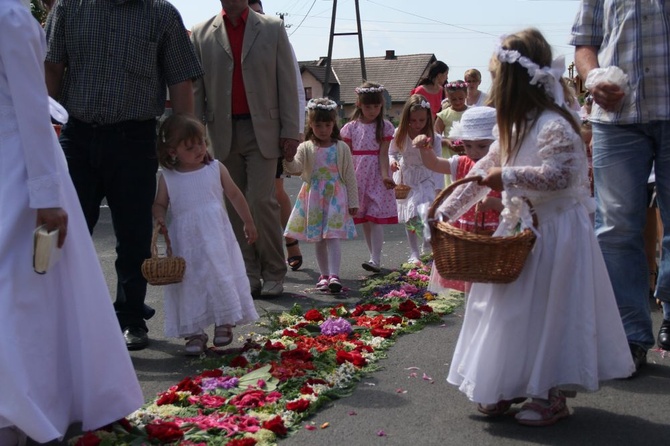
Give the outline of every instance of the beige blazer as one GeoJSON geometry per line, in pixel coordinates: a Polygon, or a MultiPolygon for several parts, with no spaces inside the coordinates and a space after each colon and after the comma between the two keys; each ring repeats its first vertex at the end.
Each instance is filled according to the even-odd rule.
{"type": "MultiPolygon", "coordinates": [[[[281,154],[279,138],[298,139],[299,131],[298,99],[296,76],[291,47],[282,22],[278,18],[257,14],[249,10],[243,41],[242,58],[242,72],[255,136],[262,155],[267,158],[278,158],[281,154]]],[[[231,93],[233,66],[232,52],[221,13],[198,25],[192,29],[191,38],[205,74],[194,83],[195,105],[196,116],[201,117],[207,128],[207,133],[216,158],[223,161],[230,153],[232,140],[231,93]]]]}

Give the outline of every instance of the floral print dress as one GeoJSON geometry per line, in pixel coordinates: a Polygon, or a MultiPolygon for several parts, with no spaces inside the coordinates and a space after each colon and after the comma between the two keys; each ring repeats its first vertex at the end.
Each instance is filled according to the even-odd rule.
{"type": "Polygon", "coordinates": [[[285,236],[299,240],[311,242],[316,242],[325,239],[353,239],[356,235],[355,226],[352,218],[349,214],[346,187],[339,174],[337,163],[337,149],[335,144],[328,147],[320,147],[316,148],[311,179],[303,184],[298,194],[295,205],[288,221],[285,236]]]}

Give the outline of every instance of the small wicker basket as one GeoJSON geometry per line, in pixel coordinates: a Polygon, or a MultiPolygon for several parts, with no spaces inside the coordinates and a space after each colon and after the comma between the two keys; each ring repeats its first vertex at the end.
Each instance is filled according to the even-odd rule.
{"type": "Polygon", "coordinates": [[[399,184],[396,185],[394,189],[395,193],[395,196],[397,200],[402,200],[407,198],[411,189],[411,187],[405,184],[403,184],[402,175],[402,170],[400,170],[400,180],[399,184]]]}
{"type": "MultiPolygon", "coordinates": [[[[434,258],[434,264],[441,276],[445,279],[485,283],[510,283],[517,279],[534,244],[536,237],[533,231],[528,228],[521,232],[512,236],[496,237],[489,235],[473,233],[455,227],[446,222],[434,220],[436,210],[455,188],[462,184],[473,181],[477,181],[482,178],[475,176],[462,179],[451,184],[438,195],[429,210],[428,217],[431,234],[431,242],[434,258]]],[[[538,222],[530,202],[526,199],[531,209],[533,220],[533,225],[537,228],[538,222]]]]}
{"type": "Polygon", "coordinates": [[[156,225],[154,229],[152,237],[151,248],[151,258],[144,260],[141,269],[143,275],[149,284],[157,286],[178,283],[182,281],[184,275],[186,264],[185,260],[181,257],[173,256],[170,240],[166,229],[164,236],[166,247],[166,257],[158,257],[157,242],[160,226],[156,225]]]}

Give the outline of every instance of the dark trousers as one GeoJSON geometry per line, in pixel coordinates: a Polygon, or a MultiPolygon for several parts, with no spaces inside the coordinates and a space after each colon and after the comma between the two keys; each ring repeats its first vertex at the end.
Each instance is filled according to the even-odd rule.
{"type": "Polygon", "coordinates": [[[116,254],[117,291],[114,305],[121,328],[132,326],[147,328],[143,318],[143,308],[147,284],[141,273],[141,263],[149,257],[153,223],[151,210],[156,188],[157,159],[155,150],[156,136],[156,120],[140,121],[127,121],[110,125],[89,124],[72,118],[62,129],[60,141],[67,160],[70,174],[75,187],[91,234],[99,218],[101,202],[105,197],[109,206],[116,240],[116,254]]]}

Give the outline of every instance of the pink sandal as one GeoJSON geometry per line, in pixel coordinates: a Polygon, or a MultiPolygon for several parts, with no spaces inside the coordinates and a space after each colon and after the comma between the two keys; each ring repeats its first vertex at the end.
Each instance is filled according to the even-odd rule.
{"type": "Polygon", "coordinates": [[[197,334],[186,338],[185,351],[187,355],[192,356],[200,356],[205,350],[208,339],[208,336],[203,333],[201,334],[197,334]]]}
{"type": "Polygon", "coordinates": [[[491,417],[500,416],[506,413],[510,409],[513,404],[518,404],[524,402],[528,398],[520,397],[509,400],[502,400],[495,404],[486,405],[480,404],[477,405],[477,409],[479,412],[491,417]]]}
{"type": "Polygon", "coordinates": [[[549,426],[570,415],[566,402],[566,397],[559,389],[551,389],[549,393],[549,400],[534,399],[530,402],[523,405],[519,413],[515,417],[519,424],[529,426],[549,426]]]}

